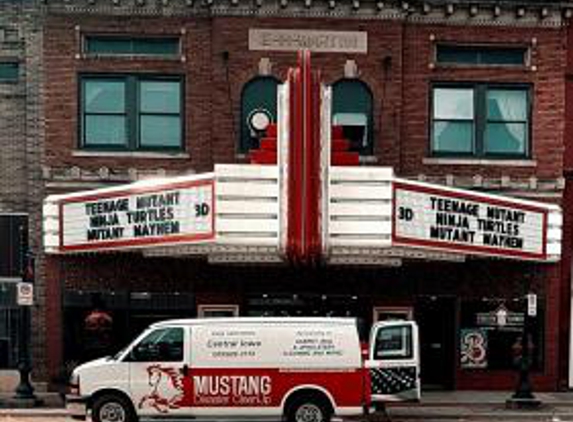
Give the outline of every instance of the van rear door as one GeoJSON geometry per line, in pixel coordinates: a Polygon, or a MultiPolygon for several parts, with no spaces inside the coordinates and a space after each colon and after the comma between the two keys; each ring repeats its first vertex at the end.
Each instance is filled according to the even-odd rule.
{"type": "Polygon", "coordinates": [[[418,327],[414,321],[383,321],[375,324],[371,331],[368,359],[366,365],[369,371],[371,387],[371,398],[373,403],[384,401],[416,401],[420,399],[420,365],[418,327]]]}

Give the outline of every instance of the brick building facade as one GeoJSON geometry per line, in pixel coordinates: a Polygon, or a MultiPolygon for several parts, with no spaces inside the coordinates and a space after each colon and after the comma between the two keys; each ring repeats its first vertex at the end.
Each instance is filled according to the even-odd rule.
{"type": "MultiPolygon", "coordinates": [[[[565,80],[566,86],[565,134],[565,149],[563,162],[566,185],[563,195],[564,217],[564,228],[563,261],[570,264],[572,257],[573,223],[572,219],[573,215],[572,211],[573,191],[573,169],[572,146],[571,141],[573,133],[573,127],[571,123],[571,118],[573,115],[573,86],[571,83],[571,77],[573,70],[573,52],[571,48],[568,48],[565,80]]],[[[567,264],[562,265],[562,279],[563,281],[561,295],[562,306],[571,314],[571,302],[570,298],[571,292],[570,287],[567,282],[572,277],[571,266],[567,264]]],[[[571,364],[567,365],[571,360],[571,346],[573,339],[569,332],[569,344],[563,344],[562,346],[565,351],[569,345],[569,359],[560,362],[562,371],[568,371],[569,377],[569,386],[573,386],[573,369],[571,364]]],[[[573,41],[573,32],[568,27],[567,36],[567,40],[568,46],[571,46],[573,41]]],[[[565,336],[564,332],[559,334],[565,336]]]]}
{"type": "MultiPolygon", "coordinates": [[[[307,30],[367,34],[367,50],[328,47],[313,54],[313,63],[327,85],[358,81],[372,99],[369,113],[344,110],[338,118],[352,129],[359,125],[360,165],[390,166],[401,177],[562,204],[564,185],[563,174],[567,11],[557,6],[530,7],[514,2],[491,4],[432,2],[239,1],[226,2],[126,1],[44,2],[45,21],[43,46],[45,126],[43,171],[46,194],[57,194],[125,183],[143,178],[207,172],[217,163],[247,163],[250,155],[240,140],[244,123],[242,106],[249,83],[260,78],[283,80],[296,61],[295,45],[304,45],[307,30]],[[473,99],[470,115],[441,114],[441,95],[473,99]],[[179,122],[181,131],[163,133],[175,142],[154,149],[157,134],[145,124],[148,119],[159,125],[168,120],[179,122]],[[487,130],[510,130],[518,145],[497,149],[488,143],[487,130]],[[473,146],[441,144],[441,123],[455,127],[459,138],[470,136],[473,146]],[[287,40],[249,41],[250,32],[268,30],[290,30],[287,40]],[[156,94],[174,100],[160,113],[144,99],[156,94]],[[510,116],[487,109],[492,102],[511,109],[510,116]],[[278,51],[277,43],[288,44],[291,51],[278,51]],[[97,102],[99,93],[106,92],[110,98],[97,102]]],[[[45,350],[36,352],[38,378],[50,379],[68,363],[83,360],[92,352],[82,319],[101,301],[115,320],[109,349],[114,349],[151,320],[220,311],[248,315],[353,315],[370,324],[374,319],[392,316],[417,318],[421,324],[423,381],[429,387],[466,389],[513,388],[515,380],[512,346],[519,334],[514,330],[490,330],[490,359],[473,368],[461,363],[460,334],[503,307],[510,315],[522,312],[525,279],[539,296],[540,316],[535,322],[534,383],[538,389],[554,390],[565,386],[567,374],[560,363],[567,359],[568,309],[564,299],[570,287],[562,280],[562,263],[538,263],[477,258],[459,262],[406,259],[401,266],[313,266],[212,264],[203,258],[120,252],[79,255],[43,255],[39,262],[38,287],[50,301],[41,301],[35,331],[40,332],[43,320],[50,327],[45,350]]]]}
{"type": "MultiPolygon", "coordinates": [[[[42,37],[40,16],[34,1],[7,1],[0,4],[0,117],[0,143],[2,151],[0,155],[0,232],[2,256],[0,267],[0,361],[0,370],[16,367],[21,344],[18,339],[20,316],[15,303],[16,281],[20,280],[23,267],[24,256],[28,247],[35,252],[39,250],[39,237],[28,240],[28,227],[32,233],[41,231],[41,220],[42,188],[40,172],[40,161],[43,129],[41,122],[41,71],[42,37]]],[[[40,330],[33,343],[37,355],[42,355],[39,345],[43,343],[44,330],[40,330]]],[[[40,286],[38,298],[42,297],[43,293],[40,286]]]]}

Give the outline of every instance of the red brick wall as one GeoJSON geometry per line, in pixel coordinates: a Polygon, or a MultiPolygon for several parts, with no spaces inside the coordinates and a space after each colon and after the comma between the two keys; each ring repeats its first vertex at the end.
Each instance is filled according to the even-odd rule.
{"type": "MultiPolygon", "coordinates": [[[[167,168],[181,171],[187,169],[202,171],[210,169],[214,163],[236,162],[237,138],[239,133],[240,97],[243,85],[257,74],[259,59],[267,56],[273,64],[273,74],[283,80],[289,67],[296,64],[296,54],[289,52],[264,52],[248,50],[248,28],[297,28],[332,29],[332,21],[308,20],[225,18],[184,20],[163,18],[145,19],[115,17],[103,20],[96,18],[51,17],[48,22],[45,41],[46,97],[47,165],[55,167],[72,166],[94,169],[104,166],[110,167],[167,168]],[[167,159],[73,157],[72,152],[78,149],[78,74],[82,72],[135,72],[181,74],[186,75],[186,147],[190,154],[190,159],[167,159]],[[184,43],[187,61],[147,60],[118,58],[96,59],[78,59],[80,32],[85,34],[115,32],[122,33],[177,34],[181,28],[185,28],[184,43]],[[227,73],[223,52],[229,52],[227,73]]],[[[367,30],[370,38],[369,55],[327,54],[313,54],[313,66],[321,70],[325,82],[331,83],[344,76],[344,65],[347,59],[356,60],[362,79],[371,87],[375,100],[375,138],[380,140],[376,148],[384,164],[392,164],[396,158],[395,138],[399,132],[400,88],[401,73],[393,71],[386,75],[383,66],[383,58],[387,56],[398,58],[400,53],[400,24],[391,21],[383,26],[375,23],[362,23],[356,20],[342,21],[337,20],[335,24],[348,30],[367,30]]]]}
{"type": "Polygon", "coordinates": [[[567,376],[571,362],[570,358],[571,314],[571,285],[573,253],[573,81],[573,30],[569,25],[566,36],[567,46],[567,64],[565,76],[566,98],[564,145],[565,149],[563,158],[564,174],[566,181],[566,185],[563,196],[564,227],[562,249],[563,253],[562,264],[562,282],[560,296],[562,310],[561,314],[564,322],[561,327],[560,334],[560,372],[567,376]]]}
{"type": "MultiPolygon", "coordinates": [[[[325,82],[331,83],[342,77],[346,59],[356,60],[361,77],[371,88],[374,98],[374,128],[375,150],[379,165],[393,166],[399,175],[415,176],[421,173],[439,176],[448,173],[470,177],[474,175],[556,178],[562,176],[565,53],[561,30],[491,27],[403,25],[397,21],[322,20],[316,19],[191,18],[91,17],[51,15],[45,29],[45,65],[46,165],[56,168],[78,167],[95,170],[104,166],[114,170],[163,168],[177,172],[211,170],[214,164],[245,160],[235,153],[239,133],[240,97],[243,84],[256,75],[260,58],[268,56],[273,64],[273,74],[284,80],[288,67],[296,63],[296,53],[248,51],[248,28],[296,28],[368,31],[368,54],[313,54],[313,66],[321,70],[325,82]],[[186,149],[190,158],[77,157],[72,154],[78,149],[78,74],[82,72],[133,72],[185,74],[186,149]],[[422,163],[429,146],[429,82],[454,80],[529,83],[534,87],[533,130],[533,157],[538,164],[526,167],[429,165],[422,163]],[[439,41],[488,42],[495,37],[501,42],[530,44],[533,37],[537,40],[531,57],[537,71],[519,69],[429,68],[432,54],[431,34],[439,41]],[[184,28],[185,61],[128,59],[122,58],[80,59],[78,25],[82,33],[116,32],[121,33],[177,34],[184,28]],[[226,70],[222,52],[229,52],[226,70]]],[[[463,264],[408,264],[399,270],[327,269],[323,271],[279,268],[212,267],[201,261],[164,259],[112,254],[83,257],[54,258],[46,264],[46,281],[51,295],[57,296],[62,285],[70,288],[122,290],[192,290],[201,300],[242,299],[246,282],[263,287],[267,282],[276,290],[291,291],[308,286],[316,290],[376,290],[378,302],[389,295],[401,303],[421,293],[470,295],[501,289],[499,295],[511,295],[521,280],[522,264],[504,264],[509,270],[489,261],[487,274],[467,271],[463,264]]],[[[545,372],[533,378],[537,388],[554,389],[557,383],[559,296],[561,287],[558,266],[553,266],[540,276],[547,299],[546,347],[545,372]]],[[[457,388],[513,388],[514,374],[502,372],[483,374],[457,371],[457,388]]],[[[61,332],[55,329],[48,345],[49,369],[55,371],[61,357],[61,332]]],[[[46,309],[49,326],[60,323],[59,302],[55,301],[46,309]]]]}
{"type": "Polygon", "coordinates": [[[46,107],[46,165],[54,167],[65,167],[76,166],[89,169],[96,169],[105,166],[111,169],[135,167],[139,169],[150,169],[163,168],[181,172],[186,170],[207,171],[212,167],[211,147],[212,119],[212,74],[210,54],[210,26],[208,20],[199,18],[185,21],[178,19],[140,19],[128,17],[105,18],[93,17],[78,19],[71,17],[51,17],[45,29],[46,107]],[[72,152],[78,149],[78,99],[79,73],[122,73],[131,72],[135,73],[184,75],[186,84],[185,103],[185,118],[187,125],[185,147],[190,159],[163,159],[93,157],[73,157],[72,152]],[[124,34],[162,34],[177,35],[184,27],[183,46],[188,61],[170,60],[111,58],[91,58],[79,59],[75,56],[80,53],[80,38],[76,25],[83,34],[115,33],[124,34]]]}
{"type": "Polygon", "coordinates": [[[458,175],[486,174],[490,177],[499,177],[503,174],[518,177],[528,177],[534,175],[540,178],[557,178],[562,176],[564,113],[564,92],[565,50],[561,31],[553,29],[531,29],[499,27],[482,27],[466,26],[463,31],[453,26],[411,26],[406,27],[404,50],[404,103],[403,125],[401,174],[414,176],[420,172],[437,175],[447,173],[458,175]],[[510,167],[506,165],[481,167],[471,166],[421,165],[422,159],[428,155],[429,134],[430,87],[432,82],[442,81],[481,82],[501,82],[531,84],[533,88],[532,134],[533,158],[538,164],[533,167],[510,167]],[[526,68],[489,67],[479,68],[472,66],[437,66],[431,70],[429,66],[432,61],[434,44],[431,37],[437,42],[482,43],[498,43],[532,45],[532,37],[538,41],[531,49],[531,64],[537,67],[536,71],[526,68]]]}
{"type": "MultiPolygon", "coordinates": [[[[224,17],[209,19],[141,18],[88,18],[52,17],[48,23],[45,39],[47,164],[52,166],[75,165],[88,168],[134,166],[146,168],[194,169],[200,171],[210,169],[214,163],[235,162],[239,125],[241,89],[248,80],[257,74],[260,57],[269,57],[273,65],[273,74],[285,80],[287,68],[295,64],[296,53],[248,51],[248,28],[292,28],[332,29],[333,21],[316,19],[259,19],[224,17]],[[186,147],[190,154],[190,159],[175,160],[118,158],[72,157],[71,152],[77,148],[78,76],[79,72],[135,72],[181,74],[186,75],[186,147]],[[184,48],[187,61],[113,58],[101,59],[77,59],[80,38],[76,25],[83,34],[113,32],[126,33],[177,34],[185,27],[184,48]],[[228,52],[227,71],[222,52],[228,52]]],[[[313,54],[313,66],[321,70],[325,82],[331,83],[342,77],[346,59],[356,60],[361,77],[372,90],[375,101],[374,120],[375,151],[381,165],[392,165],[400,174],[414,176],[420,173],[470,175],[487,172],[491,176],[508,175],[522,177],[556,178],[562,175],[565,50],[561,31],[552,29],[481,27],[465,27],[462,32],[458,26],[402,25],[391,20],[385,23],[351,20],[335,20],[337,29],[367,31],[369,39],[368,54],[313,54]],[[524,83],[533,85],[533,157],[537,162],[536,166],[509,168],[505,166],[462,166],[424,165],[422,159],[428,155],[430,83],[435,81],[480,81],[524,83]],[[519,68],[431,67],[434,43],[431,37],[438,41],[486,43],[494,39],[501,43],[531,45],[534,37],[537,43],[531,48],[531,61],[538,69],[519,68]]]]}

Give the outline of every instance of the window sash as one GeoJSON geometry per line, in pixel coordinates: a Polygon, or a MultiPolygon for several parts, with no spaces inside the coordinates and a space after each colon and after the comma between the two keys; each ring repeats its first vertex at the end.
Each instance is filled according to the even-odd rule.
{"type": "Polygon", "coordinates": [[[527,134],[527,125],[521,122],[513,123],[506,122],[492,123],[490,122],[486,125],[484,137],[484,149],[485,153],[498,154],[518,154],[522,155],[526,153],[528,137],[527,134]],[[505,130],[505,134],[510,136],[503,139],[501,134],[499,134],[493,140],[491,136],[494,128],[501,130],[505,130]],[[516,147],[511,148],[509,145],[517,142],[516,147]]]}
{"type": "Polygon", "coordinates": [[[19,76],[19,62],[0,62],[0,82],[13,81],[17,81],[19,76]]]}
{"type": "MultiPolygon", "coordinates": [[[[474,120],[463,119],[455,120],[435,119],[432,126],[432,147],[434,151],[439,151],[440,153],[463,154],[475,154],[475,124],[474,120]],[[463,143],[469,146],[466,148],[460,148],[456,149],[452,148],[437,148],[440,141],[437,137],[437,130],[436,126],[440,123],[453,123],[458,125],[470,125],[469,138],[463,143]]],[[[453,142],[446,139],[442,142],[445,144],[450,144],[453,142]]]]}
{"type": "Polygon", "coordinates": [[[435,85],[432,89],[432,106],[433,104],[431,127],[431,154],[437,156],[470,156],[490,158],[513,157],[519,158],[528,157],[530,153],[530,136],[531,126],[530,109],[531,103],[529,86],[501,86],[484,84],[466,85],[452,85],[435,85]],[[474,93],[474,102],[473,119],[435,118],[435,93],[444,89],[472,89],[474,93]],[[473,148],[460,151],[452,148],[440,148],[436,128],[437,124],[446,122],[459,123],[474,123],[472,131],[473,143],[473,148]],[[494,113],[493,118],[489,118],[491,114],[488,109],[490,94],[496,91],[522,92],[523,103],[517,106],[522,108],[510,116],[502,118],[500,113],[494,113]],[[491,137],[496,128],[502,131],[501,124],[509,125],[505,130],[508,135],[505,139],[497,138],[497,144],[491,137]],[[514,143],[513,147],[508,145],[514,143]]]}
{"type": "Polygon", "coordinates": [[[359,79],[351,79],[345,78],[337,81],[332,85],[332,104],[331,117],[334,123],[343,127],[344,136],[349,140],[351,145],[350,150],[358,153],[361,155],[372,155],[374,142],[373,137],[373,101],[371,89],[364,82],[359,79]]]}
{"type": "Polygon", "coordinates": [[[475,94],[474,90],[466,87],[438,87],[434,89],[433,102],[434,119],[453,120],[466,120],[475,118],[475,94]],[[445,95],[449,95],[448,99],[445,95]]]}
{"type": "MultiPolygon", "coordinates": [[[[81,147],[88,149],[99,149],[140,151],[175,150],[183,150],[183,105],[182,101],[183,95],[183,79],[175,77],[150,77],[134,75],[102,77],[88,75],[81,78],[82,83],[81,114],[82,125],[81,136],[81,147]],[[124,108],[123,112],[116,110],[107,111],[99,109],[95,112],[86,110],[87,102],[86,96],[87,92],[86,86],[93,81],[98,82],[122,82],[124,86],[124,108]],[[159,108],[151,112],[143,111],[143,104],[142,87],[147,83],[156,83],[171,83],[177,86],[172,91],[174,103],[165,113],[159,108]],[[98,117],[102,118],[109,117],[111,122],[112,118],[124,118],[124,131],[123,142],[121,138],[121,134],[116,125],[116,134],[108,141],[99,141],[95,138],[90,140],[88,131],[91,119],[96,121],[98,117]],[[160,138],[154,139],[146,136],[146,129],[143,124],[146,117],[153,117],[177,120],[176,127],[172,128],[170,138],[160,138]]],[[[162,134],[169,133],[171,128],[167,126],[167,130],[160,130],[155,133],[162,134]]]]}
{"type": "Polygon", "coordinates": [[[453,45],[436,45],[436,62],[440,64],[451,65],[465,65],[488,66],[525,66],[527,59],[527,47],[503,46],[475,46],[453,45]]]}
{"type": "Polygon", "coordinates": [[[101,55],[120,55],[163,56],[177,56],[180,52],[180,39],[177,37],[143,37],[139,38],[110,36],[86,36],[84,43],[84,50],[86,54],[101,55]]]}

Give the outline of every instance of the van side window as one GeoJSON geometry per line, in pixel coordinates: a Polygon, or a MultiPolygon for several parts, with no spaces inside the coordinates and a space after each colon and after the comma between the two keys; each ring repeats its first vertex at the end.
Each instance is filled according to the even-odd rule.
{"type": "Polygon", "coordinates": [[[379,329],[376,335],[374,354],[376,359],[408,359],[413,357],[412,334],[412,328],[409,326],[391,326],[389,327],[384,327],[379,329]]]}
{"type": "Polygon", "coordinates": [[[141,340],[131,351],[130,356],[130,361],[147,362],[177,362],[183,360],[183,328],[164,328],[162,329],[154,330],[141,340]]]}

